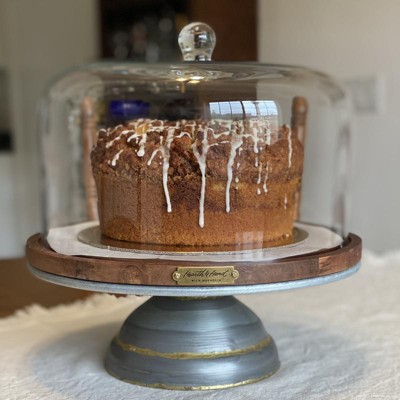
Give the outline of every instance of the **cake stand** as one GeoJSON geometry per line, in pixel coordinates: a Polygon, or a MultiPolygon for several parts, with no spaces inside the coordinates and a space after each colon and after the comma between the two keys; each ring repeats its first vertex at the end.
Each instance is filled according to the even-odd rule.
{"type": "Polygon", "coordinates": [[[268,377],[278,370],[280,364],[276,347],[272,338],[265,330],[259,318],[233,295],[278,291],[330,283],[349,276],[359,270],[361,255],[361,238],[351,233],[341,245],[334,248],[272,261],[222,262],[186,261],[162,259],[109,258],[62,255],[52,250],[43,234],[36,234],[27,241],[27,253],[30,271],[39,278],[55,284],[86,290],[119,294],[153,296],[131,314],[124,323],[120,331],[112,341],[107,354],[105,365],[110,374],[124,381],[144,386],[168,389],[193,390],[220,389],[255,382],[268,377]]]}

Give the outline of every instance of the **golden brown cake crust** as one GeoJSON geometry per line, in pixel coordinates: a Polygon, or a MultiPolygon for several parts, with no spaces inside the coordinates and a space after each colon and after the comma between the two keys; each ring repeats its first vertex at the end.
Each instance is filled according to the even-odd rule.
{"type": "Polygon", "coordinates": [[[100,131],[97,145],[91,155],[93,172],[97,187],[100,224],[103,234],[116,239],[134,242],[179,245],[228,245],[244,243],[272,243],[292,233],[295,194],[300,184],[303,164],[303,146],[287,126],[272,131],[268,120],[260,118],[243,122],[231,122],[213,121],[206,123],[191,121],[174,122],[138,120],[128,125],[100,131]]]}

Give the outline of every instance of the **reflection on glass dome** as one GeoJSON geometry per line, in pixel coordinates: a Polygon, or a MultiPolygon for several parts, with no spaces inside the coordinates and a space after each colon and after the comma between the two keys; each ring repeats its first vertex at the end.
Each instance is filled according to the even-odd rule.
{"type": "Polygon", "coordinates": [[[222,101],[220,102],[210,102],[209,104],[211,117],[212,119],[219,118],[224,116],[228,116],[234,119],[241,119],[253,117],[261,117],[278,116],[278,110],[277,105],[275,101],[222,101]]]}

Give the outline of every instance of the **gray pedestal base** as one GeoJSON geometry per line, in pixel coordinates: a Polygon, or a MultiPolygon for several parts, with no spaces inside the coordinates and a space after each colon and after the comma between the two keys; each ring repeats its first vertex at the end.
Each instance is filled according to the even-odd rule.
{"type": "Polygon", "coordinates": [[[258,317],[247,307],[232,296],[211,298],[187,298],[153,297],[133,312],[124,323],[120,332],[111,343],[106,359],[106,369],[114,376],[127,382],[150,387],[181,390],[201,390],[225,388],[258,381],[272,375],[279,367],[279,359],[274,341],[267,333],[258,317]]]}

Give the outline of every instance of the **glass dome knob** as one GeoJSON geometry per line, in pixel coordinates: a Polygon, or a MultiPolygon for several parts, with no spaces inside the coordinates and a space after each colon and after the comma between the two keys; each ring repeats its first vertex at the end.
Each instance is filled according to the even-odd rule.
{"type": "Polygon", "coordinates": [[[180,33],[178,38],[178,42],[182,52],[184,61],[211,61],[211,56],[216,43],[216,36],[214,30],[207,24],[200,22],[194,22],[184,27],[180,33]]]}

